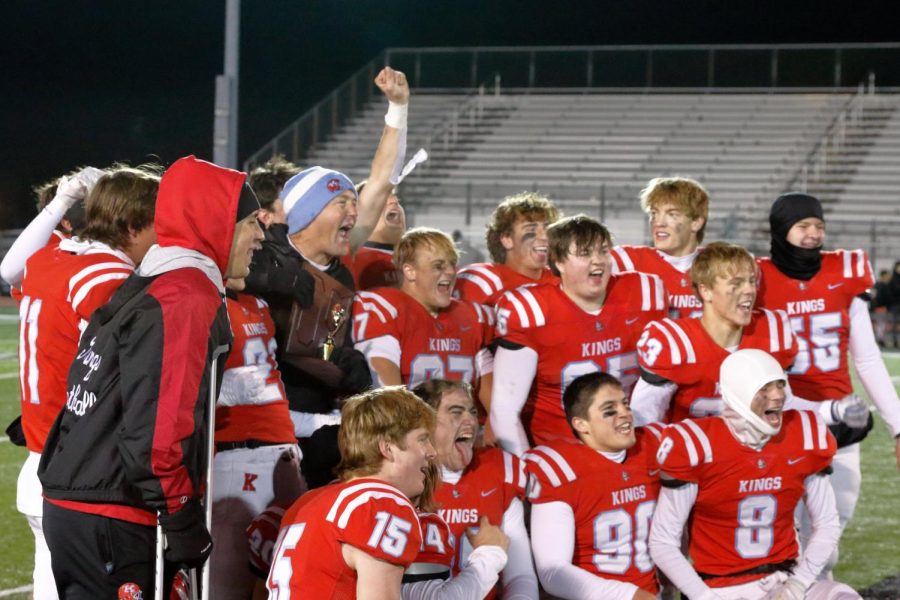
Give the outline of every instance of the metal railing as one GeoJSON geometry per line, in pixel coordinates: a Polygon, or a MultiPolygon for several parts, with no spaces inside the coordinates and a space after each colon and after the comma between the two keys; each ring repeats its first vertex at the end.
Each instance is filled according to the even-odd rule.
{"type": "Polygon", "coordinates": [[[829,153],[839,152],[845,138],[848,126],[856,126],[862,118],[866,98],[874,96],[874,75],[870,75],[868,85],[859,83],[855,94],[849,98],[842,108],[834,117],[821,135],[815,141],[809,150],[800,161],[792,176],[786,183],[784,190],[791,190],[799,188],[802,192],[807,192],[810,183],[815,183],[821,180],[828,167],[829,153]]]}
{"type": "Polygon", "coordinates": [[[374,58],[245,161],[245,171],[279,153],[293,160],[300,160],[357,112],[373,94],[372,80],[383,63],[407,72],[413,89],[459,93],[477,89],[482,81],[503,81],[505,93],[540,89],[547,92],[581,90],[587,91],[706,92],[742,92],[760,91],[783,92],[841,90],[850,91],[873,70],[878,73],[881,88],[889,91],[900,86],[900,43],[874,44],[799,44],[582,46],[389,48],[374,58]]]}
{"type": "Polygon", "coordinates": [[[900,74],[894,65],[900,63],[900,43],[846,44],[641,45],[498,47],[448,47],[392,48],[385,51],[387,63],[410,74],[412,85],[419,88],[475,88],[481,80],[500,74],[506,89],[561,88],[614,88],[633,89],[661,88],[696,89],[700,88],[793,90],[815,88],[852,88],[871,71],[880,71],[879,77],[886,88],[900,86],[900,74]]]}

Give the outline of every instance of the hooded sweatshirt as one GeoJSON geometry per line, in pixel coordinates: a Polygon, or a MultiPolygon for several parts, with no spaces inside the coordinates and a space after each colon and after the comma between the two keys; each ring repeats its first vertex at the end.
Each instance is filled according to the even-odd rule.
{"type": "Polygon", "coordinates": [[[239,195],[246,175],[189,157],[177,160],[165,173],[160,184],[154,224],[158,241],[148,252],[138,270],[122,285],[107,305],[96,311],[83,335],[68,377],[66,405],[52,427],[38,471],[47,501],[69,509],[150,525],[156,524],[156,512],[175,514],[188,502],[203,495],[202,485],[208,459],[206,455],[211,373],[216,373],[216,396],[225,360],[214,361],[232,342],[223,292],[223,282],[233,237],[239,195]]]}

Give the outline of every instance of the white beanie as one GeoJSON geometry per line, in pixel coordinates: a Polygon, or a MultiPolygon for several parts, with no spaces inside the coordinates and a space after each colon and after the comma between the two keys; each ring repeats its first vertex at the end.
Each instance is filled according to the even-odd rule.
{"type": "Polygon", "coordinates": [[[771,382],[787,380],[784,370],[774,357],[764,351],[756,349],[742,349],[731,354],[723,362],[720,368],[720,388],[724,403],[744,419],[755,429],[766,436],[778,435],[780,428],[775,428],[752,410],[751,405],[757,392],[771,382]]]}

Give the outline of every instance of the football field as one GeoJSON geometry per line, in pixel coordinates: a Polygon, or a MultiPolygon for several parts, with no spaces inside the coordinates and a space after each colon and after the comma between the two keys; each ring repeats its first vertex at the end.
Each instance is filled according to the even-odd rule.
{"type": "MultiPolygon", "coordinates": [[[[837,578],[861,590],[900,573],[900,478],[894,456],[893,443],[883,423],[877,418],[876,427],[862,446],[862,492],[855,517],[843,535],[840,548],[841,560],[835,572],[837,578]]],[[[23,516],[15,510],[16,478],[27,451],[13,445],[0,432],[0,521],[0,598],[25,599],[28,593],[13,591],[31,583],[33,539],[23,516]]],[[[16,353],[18,331],[17,316],[12,308],[0,309],[0,427],[4,428],[19,413],[16,353]]],[[[886,354],[885,359],[896,386],[900,381],[900,354],[886,354]]],[[[878,597],[891,598],[900,596],[886,595],[878,597]]],[[[858,385],[858,393],[865,394],[858,385]]]]}

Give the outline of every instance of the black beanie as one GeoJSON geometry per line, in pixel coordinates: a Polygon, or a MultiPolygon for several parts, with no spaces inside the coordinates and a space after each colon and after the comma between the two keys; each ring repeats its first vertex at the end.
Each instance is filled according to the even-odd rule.
{"type": "Polygon", "coordinates": [[[260,209],[259,201],[249,184],[245,182],[242,187],[238,202],[236,216],[236,222],[239,222],[254,212],[260,209]]]}
{"type": "Polygon", "coordinates": [[[807,194],[795,192],[789,192],[779,196],[772,205],[769,217],[771,233],[771,257],[774,264],[780,271],[794,279],[810,280],[821,269],[821,247],[810,249],[794,246],[787,241],[787,234],[794,224],[806,218],[814,217],[824,221],[824,216],[821,204],[817,198],[807,194]]]}

